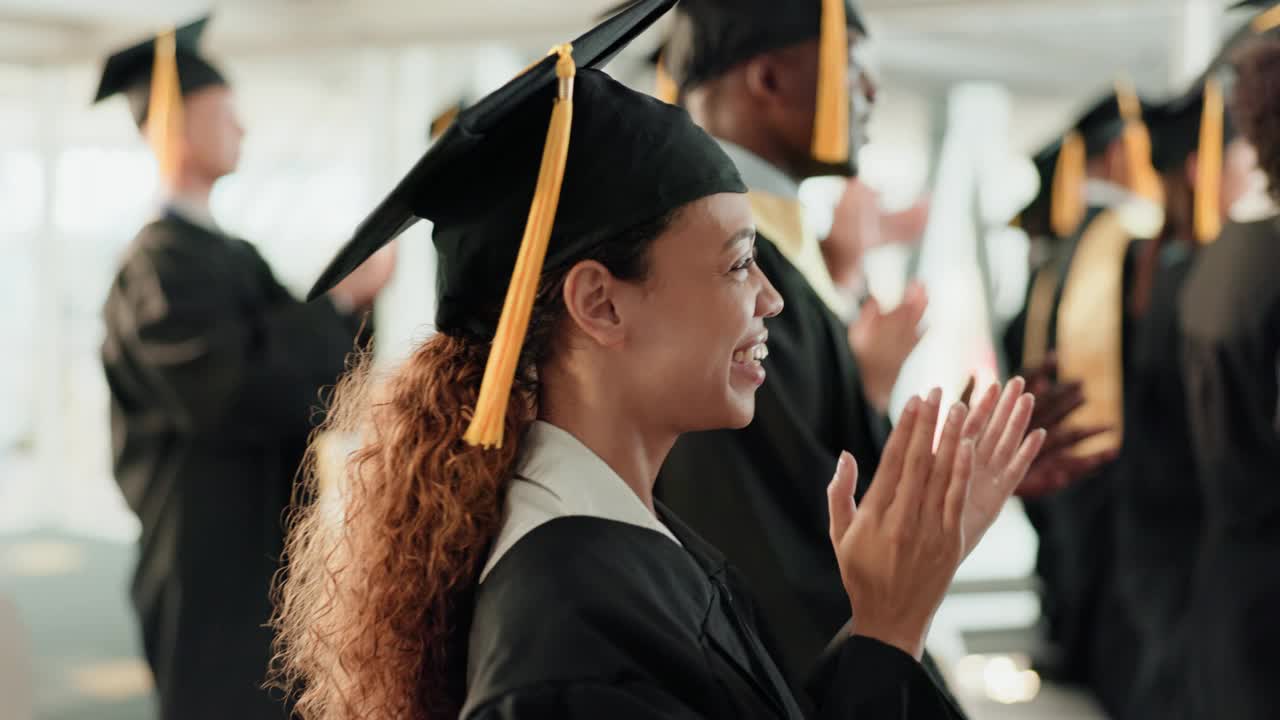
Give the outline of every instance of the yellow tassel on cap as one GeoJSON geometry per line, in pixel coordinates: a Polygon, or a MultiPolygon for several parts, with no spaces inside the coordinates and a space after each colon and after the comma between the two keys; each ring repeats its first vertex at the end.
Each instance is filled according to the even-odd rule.
{"type": "Polygon", "coordinates": [[[823,163],[835,164],[846,162],[850,154],[850,106],[848,80],[849,48],[845,0],[823,0],[820,37],[817,102],[812,147],[813,157],[823,163]]]}
{"type": "Polygon", "coordinates": [[[174,181],[178,173],[183,129],[183,104],[176,55],[176,39],[174,31],[170,30],[158,36],[155,42],[155,54],[147,117],[147,138],[157,159],[161,178],[168,183],[174,181]]]}
{"type": "Polygon", "coordinates": [[[1255,17],[1251,24],[1251,28],[1254,33],[1259,34],[1267,32],[1280,26],[1280,6],[1276,6],[1262,13],[1255,17]]]}
{"type": "Polygon", "coordinates": [[[1126,80],[1118,80],[1116,84],[1116,92],[1120,110],[1124,122],[1123,139],[1129,173],[1129,189],[1138,196],[1160,205],[1164,202],[1163,185],[1151,162],[1151,142],[1148,128],[1143,120],[1141,104],[1131,84],[1126,80]]]}
{"type": "Polygon", "coordinates": [[[429,131],[429,139],[433,141],[437,139],[449,129],[461,111],[461,105],[454,105],[440,114],[431,121],[429,131]]]}
{"type": "Polygon", "coordinates": [[[1052,182],[1050,205],[1050,224],[1054,235],[1060,238],[1064,238],[1073,236],[1083,220],[1085,209],[1083,190],[1085,179],[1086,149],[1084,139],[1078,131],[1071,131],[1063,139],[1052,182]]]}
{"type": "Polygon", "coordinates": [[[1216,78],[1210,78],[1205,85],[1198,154],[1194,212],[1194,230],[1197,241],[1203,244],[1213,242],[1222,231],[1220,191],[1224,148],[1224,103],[1221,85],[1216,78]]]}
{"type": "Polygon", "coordinates": [[[554,223],[566,167],[573,116],[573,92],[576,66],[572,56],[572,46],[565,44],[552,49],[552,53],[559,56],[556,71],[559,82],[559,92],[552,111],[536,187],[525,231],[484,374],[474,415],[463,439],[471,445],[492,448],[502,446],[506,412],[554,223]]]}
{"type": "Polygon", "coordinates": [[[659,55],[655,72],[655,97],[663,102],[674,105],[679,103],[679,86],[666,67],[665,53],[659,55]]]}

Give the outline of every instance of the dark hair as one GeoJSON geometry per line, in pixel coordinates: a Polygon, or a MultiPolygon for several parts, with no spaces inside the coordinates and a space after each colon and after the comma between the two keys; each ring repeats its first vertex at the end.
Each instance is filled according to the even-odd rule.
{"type": "MultiPolygon", "coordinates": [[[[336,487],[320,488],[323,449],[314,441],[309,449],[302,495],[317,498],[295,511],[286,545],[287,575],[276,587],[276,650],[271,681],[296,699],[296,714],[310,720],[423,720],[457,716],[465,696],[466,647],[473,593],[493,540],[501,525],[505,489],[518,457],[522,436],[537,415],[537,366],[551,357],[564,313],[561,291],[572,263],[544,269],[505,424],[505,445],[496,451],[471,447],[462,439],[475,405],[489,350],[487,341],[441,333],[424,342],[400,369],[382,382],[373,375],[367,357],[340,383],[322,432],[359,436],[362,446],[343,461],[336,487]]],[[[596,260],[620,279],[638,281],[647,277],[650,244],[674,222],[674,212],[619,234],[600,234],[572,261],[596,260]]]]}
{"type": "Polygon", "coordinates": [[[1280,201],[1280,38],[1264,37],[1253,40],[1241,49],[1233,58],[1236,80],[1230,104],[1234,124],[1257,150],[1259,167],[1267,176],[1270,194],[1280,201]]]}

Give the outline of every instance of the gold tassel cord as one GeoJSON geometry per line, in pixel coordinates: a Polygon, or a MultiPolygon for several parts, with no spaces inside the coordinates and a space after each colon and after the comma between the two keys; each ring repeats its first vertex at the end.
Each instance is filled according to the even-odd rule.
{"type": "Polygon", "coordinates": [[[679,103],[679,89],[678,85],[666,66],[665,52],[658,57],[655,73],[655,91],[654,96],[665,103],[674,105],[679,103]]]}
{"type": "Polygon", "coordinates": [[[437,139],[445,133],[452,125],[461,111],[461,104],[450,107],[431,121],[429,131],[429,139],[433,141],[437,139]]]}
{"type": "Polygon", "coordinates": [[[1071,131],[1064,137],[1054,172],[1050,203],[1051,229],[1056,237],[1065,238],[1073,236],[1083,220],[1085,212],[1083,189],[1085,178],[1086,149],[1084,140],[1079,132],[1071,131]]]}
{"type": "Polygon", "coordinates": [[[1194,230],[1197,241],[1202,244],[1214,242],[1222,231],[1220,191],[1223,161],[1224,109],[1223,91],[1217,79],[1211,78],[1206,82],[1200,132],[1194,203],[1194,230]]]}
{"type": "Polygon", "coordinates": [[[155,54],[148,109],[147,126],[147,138],[157,160],[160,176],[167,184],[176,180],[179,169],[183,123],[183,103],[177,64],[175,32],[171,30],[158,36],[155,42],[155,54]]]}
{"type": "Polygon", "coordinates": [[[1251,29],[1256,34],[1263,34],[1280,26],[1280,5],[1259,14],[1251,23],[1251,29]]]}
{"type": "Polygon", "coordinates": [[[848,78],[849,53],[848,30],[845,0],[823,0],[820,37],[817,101],[813,136],[812,155],[820,162],[832,164],[847,162],[850,154],[850,108],[848,78]]]}
{"type": "Polygon", "coordinates": [[[1117,99],[1124,122],[1123,139],[1129,175],[1129,189],[1136,195],[1159,205],[1164,205],[1163,184],[1151,163],[1151,141],[1148,128],[1143,120],[1141,104],[1131,84],[1124,79],[1116,82],[1117,99]]]}
{"type": "Polygon", "coordinates": [[[573,115],[573,91],[576,68],[570,45],[561,45],[551,51],[559,57],[556,67],[559,88],[545,142],[539,174],[526,227],[482,381],[474,415],[463,440],[472,445],[490,448],[502,447],[506,412],[530,318],[538,284],[554,224],[567,162],[573,115]]]}

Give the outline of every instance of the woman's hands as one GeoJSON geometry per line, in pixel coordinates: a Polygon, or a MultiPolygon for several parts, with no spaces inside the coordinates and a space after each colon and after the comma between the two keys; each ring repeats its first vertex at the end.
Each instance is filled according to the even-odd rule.
{"type": "Polygon", "coordinates": [[[889,439],[877,473],[860,507],[854,506],[853,493],[857,477],[856,463],[848,453],[843,454],[829,488],[830,535],[853,612],[853,632],[899,648],[918,658],[922,655],[929,626],[962,560],[989,528],[1000,508],[1021,480],[1044,440],[1043,432],[1032,433],[1020,446],[1033,401],[1021,395],[1021,381],[1006,386],[1006,396],[983,417],[972,420],[965,405],[956,405],[948,411],[936,452],[932,445],[940,412],[941,390],[934,390],[926,400],[911,399],[889,439]],[[1014,452],[1008,452],[1006,436],[1013,437],[1014,452]]]}

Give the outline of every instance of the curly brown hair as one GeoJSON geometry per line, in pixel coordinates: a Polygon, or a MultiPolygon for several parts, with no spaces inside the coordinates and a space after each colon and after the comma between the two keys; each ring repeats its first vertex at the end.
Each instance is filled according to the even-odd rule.
{"type": "MultiPolygon", "coordinates": [[[[544,271],[505,422],[505,446],[495,451],[466,445],[462,437],[475,407],[490,342],[459,331],[439,333],[422,344],[396,373],[380,378],[366,356],[339,384],[319,437],[360,437],[360,448],[348,456],[336,483],[321,487],[322,450],[315,441],[309,449],[300,496],[315,499],[301,504],[290,521],[286,563],[275,588],[276,612],[271,622],[277,633],[271,681],[294,699],[296,715],[309,720],[422,720],[457,716],[465,697],[466,646],[473,593],[494,538],[501,527],[506,486],[519,456],[520,440],[538,413],[537,367],[549,359],[564,315],[563,285],[570,263],[544,271]]],[[[648,273],[648,247],[675,220],[673,212],[626,232],[583,241],[587,249],[571,261],[597,260],[619,279],[638,282],[648,273]]],[[[484,323],[496,325],[497,306],[476,311],[484,323]]]]}
{"type": "Polygon", "coordinates": [[[1236,126],[1257,150],[1258,166],[1266,175],[1270,194],[1280,201],[1280,40],[1274,36],[1263,36],[1247,44],[1232,59],[1236,80],[1230,102],[1232,118],[1236,126]]]}

